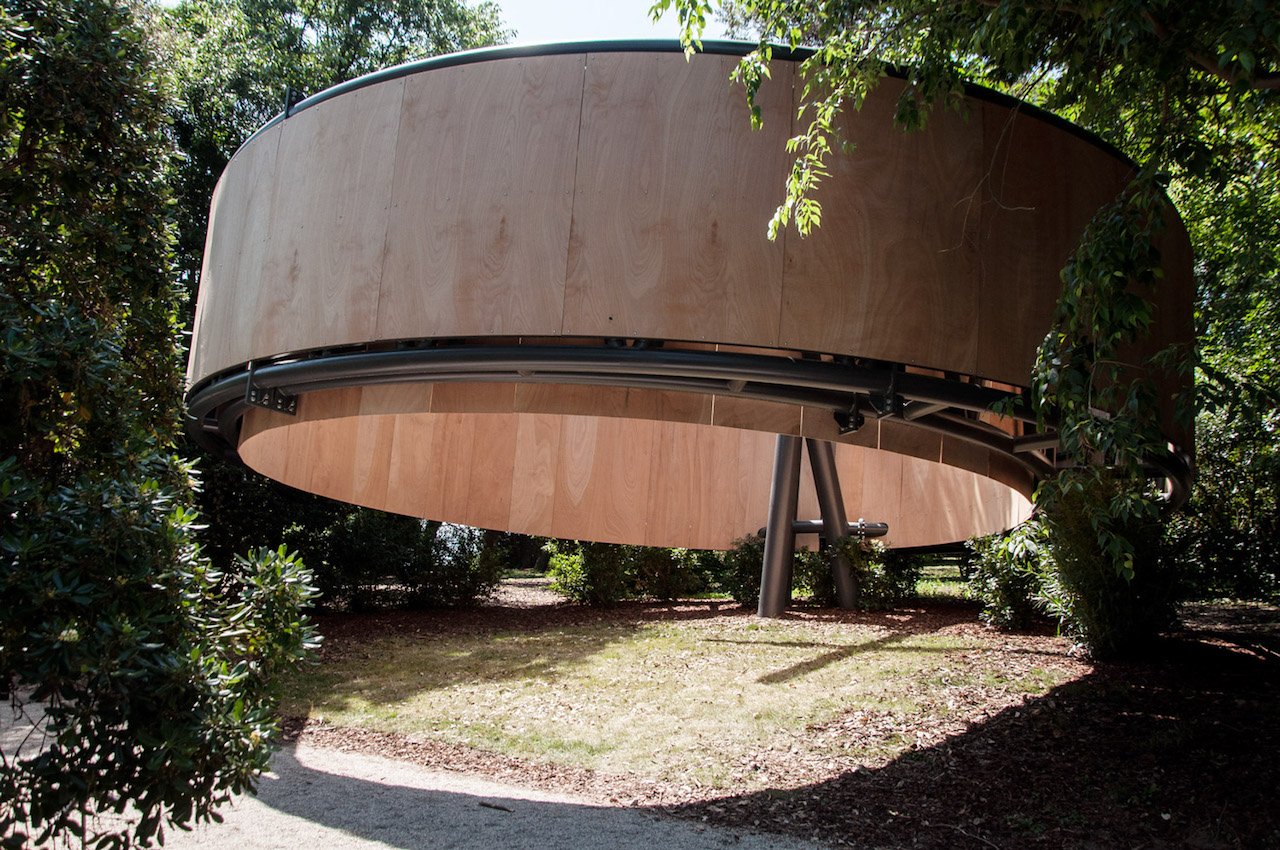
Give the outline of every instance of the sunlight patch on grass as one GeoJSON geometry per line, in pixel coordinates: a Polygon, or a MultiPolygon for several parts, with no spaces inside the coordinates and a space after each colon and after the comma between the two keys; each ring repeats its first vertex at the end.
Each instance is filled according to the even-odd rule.
{"type": "Polygon", "coordinates": [[[739,615],[700,620],[579,625],[522,632],[469,633],[426,637],[380,637],[339,654],[291,681],[286,712],[311,715],[339,725],[360,726],[407,735],[425,735],[530,759],[559,762],[605,771],[724,787],[732,781],[733,766],[758,750],[781,746],[809,726],[861,707],[909,714],[918,710],[911,689],[942,675],[954,657],[982,646],[974,637],[943,632],[915,634],[877,626],[786,620],[761,622],[739,615]]]}

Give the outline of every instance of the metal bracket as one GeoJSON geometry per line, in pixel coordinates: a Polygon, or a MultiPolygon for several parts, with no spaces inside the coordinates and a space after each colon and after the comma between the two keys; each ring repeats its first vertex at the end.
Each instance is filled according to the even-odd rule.
{"type": "Polygon", "coordinates": [[[284,98],[284,116],[287,118],[291,116],[296,106],[306,99],[306,94],[302,91],[294,88],[290,86],[286,86],[284,98]]]}
{"type": "Polygon", "coordinates": [[[889,386],[882,392],[872,392],[868,394],[868,402],[878,420],[889,416],[902,416],[904,409],[904,399],[897,392],[897,370],[890,373],[889,386]]]}
{"type": "Polygon", "coordinates": [[[832,415],[837,425],[838,433],[843,436],[857,432],[865,423],[865,418],[858,408],[856,397],[854,404],[846,411],[834,411],[832,415]]]}
{"type": "Polygon", "coordinates": [[[249,373],[244,400],[246,404],[271,410],[293,416],[297,416],[298,397],[285,392],[278,388],[260,388],[254,382],[254,365],[250,363],[249,373]]]}
{"type": "Polygon", "coordinates": [[[297,396],[290,395],[276,388],[265,389],[256,387],[251,384],[246,389],[245,402],[250,405],[264,408],[296,417],[298,400],[297,396]]]}

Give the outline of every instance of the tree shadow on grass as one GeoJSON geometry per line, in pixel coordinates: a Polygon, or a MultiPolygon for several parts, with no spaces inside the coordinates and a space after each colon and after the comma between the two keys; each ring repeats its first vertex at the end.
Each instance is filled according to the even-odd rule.
{"type": "MultiPolygon", "coordinates": [[[[606,608],[566,605],[531,608],[489,608],[418,612],[406,611],[321,616],[319,623],[325,642],[323,666],[299,676],[294,690],[310,699],[341,708],[354,698],[380,705],[394,704],[423,693],[478,682],[549,683],[579,663],[651,625],[675,622],[738,620],[757,628],[754,610],[726,602],[676,601],[672,602],[629,602],[606,608]]],[[[946,607],[866,613],[826,608],[795,607],[778,623],[847,624],[871,628],[886,634],[854,643],[743,639],[739,641],[703,636],[702,641],[785,648],[799,647],[830,650],[759,677],[757,683],[777,686],[865,653],[884,651],[942,654],[956,650],[954,646],[916,646],[899,644],[972,621],[972,611],[946,607]]]]}
{"type": "Polygon", "coordinates": [[[1239,848],[1280,847],[1280,631],[1273,622],[1271,629],[1197,628],[1165,639],[1153,661],[1099,665],[1094,672],[1015,708],[1011,708],[938,745],[909,753],[880,768],[857,770],[820,783],[789,790],[771,790],[690,804],[677,809],[686,816],[769,826],[838,843],[880,847],[1152,847],[1239,848]]]}

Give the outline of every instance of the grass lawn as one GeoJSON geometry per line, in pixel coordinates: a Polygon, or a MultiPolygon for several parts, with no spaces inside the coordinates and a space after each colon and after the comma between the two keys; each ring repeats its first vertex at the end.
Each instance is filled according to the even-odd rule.
{"type": "Polygon", "coordinates": [[[953,564],[939,564],[925,567],[922,575],[916,586],[917,596],[922,600],[960,600],[969,598],[967,593],[968,583],[961,575],[959,567],[953,564]]]}
{"type": "Polygon", "coordinates": [[[475,747],[511,756],[712,789],[740,789],[814,780],[859,765],[880,764],[968,724],[972,719],[1042,694],[1088,668],[1068,655],[1066,642],[1040,636],[1030,649],[974,625],[972,610],[947,607],[861,615],[799,610],[784,620],[760,621],[732,605],[633,603],[603,612],[563,607],[537,613],[505,610],[326,618],[321,624],[327,640],[323,663],[293,680],[285,712],[333,723],[475,747]],[[779,777],[771,753],[786,764],[787,777],[779,777]]]}
{"type": "Polygon", "coordinates": [[[628,603],[604,611],[563,604],[518,582],[498,606],[465,611],[322,616],[326,640],[321,665],[295,677],[286,707],[292,733],[321,746],[352,749],[574,793],[604,805],[625,805],[715,823],[787,833],[831,844],[938,850],[957,848],[1280,847],[1280,609],[1268,606],[1191,605],[1183,627],[1167,635],[1141,660],[1094,665],[1074,656],[1067,641],[1049,634],[1006,635],[981,627],[973,604],[935,598],[895,612],[866,615],[799,607],[780,620],[762,621],[727,602],[628,603]]]}

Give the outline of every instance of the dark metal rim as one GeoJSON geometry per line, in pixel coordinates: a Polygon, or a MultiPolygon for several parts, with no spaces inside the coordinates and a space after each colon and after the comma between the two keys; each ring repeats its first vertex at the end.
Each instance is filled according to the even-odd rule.
{"type": "MultiPolygon", "coordinates": [[[[319,390],[397,383],[487,382],[580,385],[652,389],[745,398],[829,410],[839,424],[853,431],[868,419],[892,419],[994,451],[1011,459],[1039,481],[1055,472],[1056,434],[1050,430],[1015,437],[982,421],[979,415],[1000,404],[1014,418],[1030,423],[1035,421],[1022,399],[1025,389],[1009,391],[986,386],[964,375],[940,377],[909,372],[902,364],[821,355],[787,356],[663,348],[660,341],[611,339],[596,345],[555,345],[508,342],[425,339],[299,353],[246,364],[212,376],[193,387],[187,396],[188,432],[201,446],[236,459],[241,419],[252,404],[280,407],[282,399],[292,405],[319,390]]],[[[1168,479],[1172,500],[1181,503],[1188,491],[1190,469],[1184,460],[1173,454],[1152,461],[1152,475],[1168,479]]]]}
{"type": "MultiPolygon", "coordinates": [[[[242,143],[242,148],[264,131],[293,115],[338,96],[375,84],[433,70],[498,60],[586,53],[682,53],[684,49],[677,39],[622,39],[618,40],[591,40],[541,44],[488,47],[423,58],[374,72],[340,83],[290,105],[259,128],[242,143]]],[[[1117,147],[1089,131],[1053,113],[993,89],[966,81],[963,92],[968,97],[1011,108],[1062,130],[1102,150],[1131,167],[1136,168],[1135,162],[1117,147]]],[[[698,53],[742,57],[758,47],[757,41],[702,40],[698,53]]],[[[772,45],[773,60],[802,62],[815,54],[814,49],[772,45]]],[[[886,75],[899,79],[909,79],[909,69],[886,63],[886,75]]]]}

